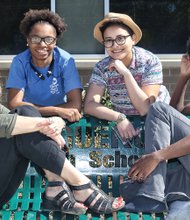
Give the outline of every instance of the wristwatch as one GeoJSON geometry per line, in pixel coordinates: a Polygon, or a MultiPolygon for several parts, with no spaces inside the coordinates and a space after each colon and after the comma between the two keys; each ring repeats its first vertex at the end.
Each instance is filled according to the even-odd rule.
{"type": "Polygon", "coordinates": [[[126,119],[126,115],[122,113],[121,112],[118,116],[117,120],[115,121],[116,123],[117,124],[126,119]]]}

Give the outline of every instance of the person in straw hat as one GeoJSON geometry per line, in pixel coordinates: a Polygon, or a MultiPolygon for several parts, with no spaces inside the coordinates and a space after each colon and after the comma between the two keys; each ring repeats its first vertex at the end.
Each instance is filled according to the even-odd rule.
{"type": "Polygon", "coordinates": [[[162,85],[163,79],[162,68],[160,60],[152,53],[142,48],[136,46],[142,36],[142,32],[138,25],[128,15],[124,14],[110,12],[99,22],[94,26],[94,36],[105,48],[108,56],[97,63],[93,69],[85,99],[84,110],[85,113],[103,119],[116,122],[118,131],[122,139],[125,140],[137,135],[139,131],[133,127],[132,123],[126,118],[126,115],[146,115],[151,104],[155,101],[161,100],[159,101],[169,102],[169,94],[166,88],[162,85]],[[108,93],[113,107],[112,110],[100,103],[106,89],[108,93]]]}

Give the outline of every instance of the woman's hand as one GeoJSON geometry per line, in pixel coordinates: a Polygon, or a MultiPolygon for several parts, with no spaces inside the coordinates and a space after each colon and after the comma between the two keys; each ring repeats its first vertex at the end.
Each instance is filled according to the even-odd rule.
{"type": "Polygon", "coordinates": [[[190,76],[190,59],[189,55],[186,54],[182,56],[180,68],[181,71],[180,72],[181,75],[187,77],[189,80],[190,76]]]}
{"type": "Polygon", "coordinates": [[[82,116],[78,110],[79,109],[73,108],[60,108],[58,113],[60,117],[64,118],[65,119],[66,119],[71,122],[79,121],[82,117],[82,116]]]}
{"type": "Polygon", "coordinates": [[[57,136],[57,135],[61,134],[63,128],[65,128],[65,122],[62,118],[58,117],[51,117],[47,118],[44,118],[44,120],[36,125],[41,128],[40,129],[39,131],[45,135],[52,138],[53,137],[57,136]]]}
{"type": "Polygon", "coordinates": [[[65,144],[66,144],[65,140],[61,134],[51,137],[52,139],[53,140],[57,143],[60,148],[60,149],[64,148],[65,144]]]}
{"type": "Polygon", "coordinates": [[[136,130],[135,129],[131,122],[127,119],[124,119],[124,120],[120,122],[117,124],[117,128],[123,140],[126,140],[128,138],[130,139],[137,135],[138,135],[138,131],[136,130]]]}
{"type": "Polygon", "coordinates": [[[143,155],[140,159],[136,160],[134,164],[131,168],[128,173],[128,177],[130,178],[134,181],[142,182],[146,180],[147,178],[154,170],[160,162],[160,160],[155,152],[153,152],[153,153],[145,155],[143,155]]]}
{"type": "Polygon", "coordinates": [[[109,68],[110,71],[113,71],[114,69],[118,70],[116,71],[122,75],[129,74],[130,74],[130,71],[129,70],[124,64],[121,60],[114,60],[114,61],[110,63],[109,68]]]}
{"type": "Polygon", "coordinates": [[[36,125],[40,127],[40,132],[54,140],[60,147],[61,148],[63,148],[65,144],[65,141],[61,134],[63,128],[65,128],[65,123],[63,119],[59,117],[51,117],[47,118],[44,118],[44,121],[41,122],[36,125]]]}

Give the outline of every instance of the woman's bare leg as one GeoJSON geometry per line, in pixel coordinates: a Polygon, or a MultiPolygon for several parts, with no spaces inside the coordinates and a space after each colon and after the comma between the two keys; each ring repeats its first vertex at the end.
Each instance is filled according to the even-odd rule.
{"type": "MultiPolygon", "coordinates": [[[[63,168],[60,176],[70,185],[75,186],[80,186],[89,183],[90,180],[83,174],[79,171],[66,159],[65,160],[64,166],[63,168]]],[[[82,190],[74,190],[74,192],[73,193],[76,200],[79,201],[83,202],[84,201],[92,194],[93,190],[90,188],[82,190]]],[[[112,205],[113,208],[116,208],[123,203],[123,200],[119,200],[115,199],[112,205]]],[[[93,199],[92,206],[96,201],[102,195],[98,195],[94,201],[93,199]]]]}
{"type": "MultiPolygon", "coordinates": [[[[63,187],[61,186],[56,186],[54,187],[47,187],[45,192],[47,197],[52,197],[52,198],[56,196],[58,194],[63,190],[63,187]]],[[[65,179],[47,170],[43,169],[45,173],[46,179],[47,177],[48,182],[63,182],[64,180],[65,179]]],[[[74,206],[80,208],[82,208],[83,210],[84,206],[82,203],[80,203],[76,202],[74,206]]]]}

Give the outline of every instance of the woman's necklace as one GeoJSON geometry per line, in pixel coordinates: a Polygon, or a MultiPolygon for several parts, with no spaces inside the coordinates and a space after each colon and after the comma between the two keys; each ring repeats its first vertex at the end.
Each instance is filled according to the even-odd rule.
{"type": "MultiPolygon", "coordinates": [[[[30,65],[32,69],[33,69],[35,74],[42,80],[45,80],[45,76],[41,73],[40,73],[38,69],[37,71],[37,68],[33,65],[32,60],[31,58],[30,60],[30,65]]],[[[49,78],[52,73],[54,61],[54,60],[53,58],[49,66],[48,70],[46,74],[47,78],[48,76],[49,78]]]]}

